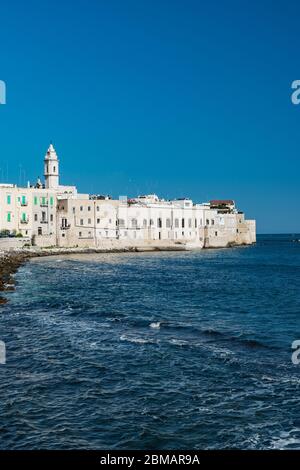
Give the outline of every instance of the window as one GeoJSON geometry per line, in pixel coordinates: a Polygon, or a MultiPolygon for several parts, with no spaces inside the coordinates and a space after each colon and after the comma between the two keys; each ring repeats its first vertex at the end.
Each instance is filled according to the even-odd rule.
{"type": "Polygon", "coordinates": [[[147,221],[145,218],[143,221],[143,227],[146,228],[147,226],[147,221]]]}
{"type": "Polygon", "coordinates": [[[195,228],[197,228],[197,219],[195,217],[195,228]]]}
{"type": "Polygon", "coordinates": [[[206,219],[206,225],[209,225],[209,219],[206,219]]]}
{"type": "Polygon", "coordinates": [[[34,205],[37,205],[38,204],[38,200],[37,196],[34,196],[34,205]]]}
{"type": "Polygon", "coordinates": [[[188,221],[188,227],[191,228],[192,226],[192,219],[189,218],[188,221]]]}
{"type": "Polygon", "coordinates": [[[80,206],[80,211],[83,211],[83,206],[80,206]]]}
{"type": "Polygon", "coordinates": [[[11,214],[9,211],[7,214],[7,222],[11,222],[11,214]]]}
{"type": "Polygon", "coordinates": [[[170,228],[171,226],[171,221],[168,217],[166,220],[166,228],[170,228]]]}
{"type": "Polygon", "coordinates": [[[82,232],[79,232],[79,237],[82,237],[82,232]]]}
{"type": "Polygon", "coordinates": [[[37,222],[38,220],[38,216],[36,213],[34,216],[34,221],[37,222]]]}
{"type": "Polygon", "coordinates": [[[186,219],[182,218],[182,228],[186,227],[185,226],[185,220],[186,219]]]}
{"type": "Polygon", "coordinates": [[[137,226],[137,219],[133,218],[131,222],[132,226],[132,228],[136,228],[137,226]]]}
{"type": "Polygon", "coordinates": [[[26,205],[26,196],[22,196],[21,204],[24,205],[26,205]]]}
{"type": "Polygon", "coordinates": [[[80,225],[83,225],[83,219],[80,219],[80,225]]]}
{"type": "Polygon", "coordinates": [[[7,204],[10,205],[11,203],[11,195],[7,195],[7,204]]]}
{"type": "Polygon", "coordinates": [[[97,206],[97,212],[99,212],[100,208],[101,207],[97,206]]]}
{"type": "Polygon", "coordinates": [[[124,219],[119,219],[118,221],[119,227],[124,227],[125,225],[124,219]]]}
{"type": "Polygon", "coordinates": [[[26,222],[26,213],[22,213],[21,220],[24,222],[26,222]]]}
{"type": "Polygon", "coordinates": [[[218,232],[216,230],[215,235],[216,236],[218,236],[218,232]]]}
{"type": "Polygon", "coordinates": [[[213,218],[211,221],[212,226],[213,225],[214,225],[215,222],[213,218]]]}
{"type": "Polygon", "coordinates": [[[50,217],[50,221],[53,222],[53,214],[51,214],[50,217]]]}
{"type": "Polygon", "coordinates": [[[88,224],[91,224],[91,219],[89,217],[88,222],[88,224]]]}
{"type": "Polygon", "coordinates": [[[88,211],[91,211],[91,206],[88,206],[88,211]]]}
{"type": "Polygon", "coordinates": [[[91,236],[91,232],[89,230],[88,235],[90,238],[91,236]]]}
{"type": "Polygon", "coordinates": [[[53,169],[53,173],[57,172],[56,171],[56,167],[54,165],[53,169]]]}
{"type": "Polygon", "coordinates": [[[52,207],[54,203],[54,199],[52,195],[50,198],[50,204],[52,207]]]}
{"type": "Polygon", "coordinates": [[[40,226],[38,229],[38,235],[42,235],[42,229],[40,226]]]}
{"type": "Polygon", "coordinates": [[[157,220],[157,226],[158,228],[162,228],[162,220],[163,219],[159,218],[157,220]]]}
{"type": "Polygon", "coordinates": [[[73,208],[73,213],[74,215],[76,210],[74,206],[73,208]]]}
{"type": "Polygon", "coordinates": [[[175,228],[179,228],[179,219],[176,218],[175,221],[175,228]]]}
{"type": "Polygon", "coordinates": [[[97,222],[97,224],[100,224],[100,219],[98,217],[97,222]]]}

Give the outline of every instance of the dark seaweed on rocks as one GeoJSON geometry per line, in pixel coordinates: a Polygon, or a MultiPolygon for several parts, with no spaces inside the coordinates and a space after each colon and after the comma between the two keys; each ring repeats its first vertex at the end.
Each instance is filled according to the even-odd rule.
{"type": "MultiPolygon", "coordinates": [[[[26,261],[28,255],[24,253],[14,252],[4,253],[0,254],[0,291],[4,291],[13,290],[15,285],[14,275],[17,271],[20,266],[26,261]]],[[[0,295],[0,304],[3,304],[7,302],[5,298],[0,295]]]]}

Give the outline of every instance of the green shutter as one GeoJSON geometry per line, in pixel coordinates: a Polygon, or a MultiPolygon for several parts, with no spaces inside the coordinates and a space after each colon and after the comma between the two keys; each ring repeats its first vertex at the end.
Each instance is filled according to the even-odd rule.
{"type": "Polygon", "coordinates": [[[22,196],[22,204],[26,204],[26,196],[22,196]]]}
{"type": "Polygon", "coordinates": [[[50,205],[53,206],[54,202],[54,200],[52,196],[50,198],[50,205]]]}
{"type": "Polygon", "coordinates": [[[7,204],[11,204],[11,195],[7,195],[7,204]]]}
{"type": "Polygon", "coordinates": [[[22,221],[26,221],[26,213],[22,213],[22,221]]]}
{"type": "Polygon", "coordinates": [[[11,222],[11,214],[9,211],[7,214],[7,222],[11,222]]]}
{"type": "Polygon", "coordinates": [[[34,205],[37,205],[38,204],[38,200],[37,196],[34,196],[34,205]]]}

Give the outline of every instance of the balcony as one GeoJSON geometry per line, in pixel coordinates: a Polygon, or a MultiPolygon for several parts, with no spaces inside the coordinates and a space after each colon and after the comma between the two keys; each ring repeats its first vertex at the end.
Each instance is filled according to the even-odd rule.
{"type": "Polygon", "coordinates": [[[43,224],[47,224],[48,222],[48,220],[43,219],[39,221],[41,222],[39,223],[43,224]]]}
{"type": "Polygon", "coordinates": [[[48,205],[48,202],[43,202],[45,203],[40,203],[40,207],[48,207],[49,203],[48,205]]]}
{"type": "Polygon", "coordinates": [[[24,201],[19,204],[23,207],[24,207],[28,205],[28,202],[26,201],[24,201]]]}
{"type": "Polygon", "coordinates": [[[28,218],[26,219],[21,219],[20,222],[22,224],[28,224],[29,223],[29,219],[28,218]]]}
{"type": "Polygon", "coordinates": [[[66,230],[70,229],[71,225],[69,224],[67,225],[63,225],[59,228],[62,230],[66,230]]]}

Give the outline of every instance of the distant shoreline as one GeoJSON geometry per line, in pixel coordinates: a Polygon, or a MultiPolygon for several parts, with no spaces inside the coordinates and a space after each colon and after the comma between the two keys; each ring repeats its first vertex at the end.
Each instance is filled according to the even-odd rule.
{"type": "MultiPolygon", "coordinates": [[[[18,270],[28,259],[46,257],[61,255],[84,254],[125,253],[136,253],[159,252],[177,252],[192,251],[196,248],[191,248],[184,245],[177,244],[179,245],[151,245],[131,246],[119,248],[113,248],[109,249],[105,248],[58,248],[54,247],[50,248],[26,248],[0,252],[0,306],[7,303],[7,299],[1,295],[2,292],[15,290],[15,282],[14,275],[18,270]]],[[[231,244],[226,247],[211,247],[201,248],[201,250],[236,248],[250,245],[244,244],[231,244]]]]}
{"type": "MultiPolygon", "coordinates": [[[[0,292],[11,291],[15,290],[15,282],[14,275],[18,270],[28,259],[61,255],[81,254],[114,253],[127,253],[148,252],[187,251],[185,246],[180,246],[150,247],[144,246],[146,247],[132,247],[116,249],[80,248],[52,248],[35,250],[31,249],[13,250],[0,253],[0,292]]],[[[0,305],[7,303],[7,299],[0,294],[0,305]]]]}

